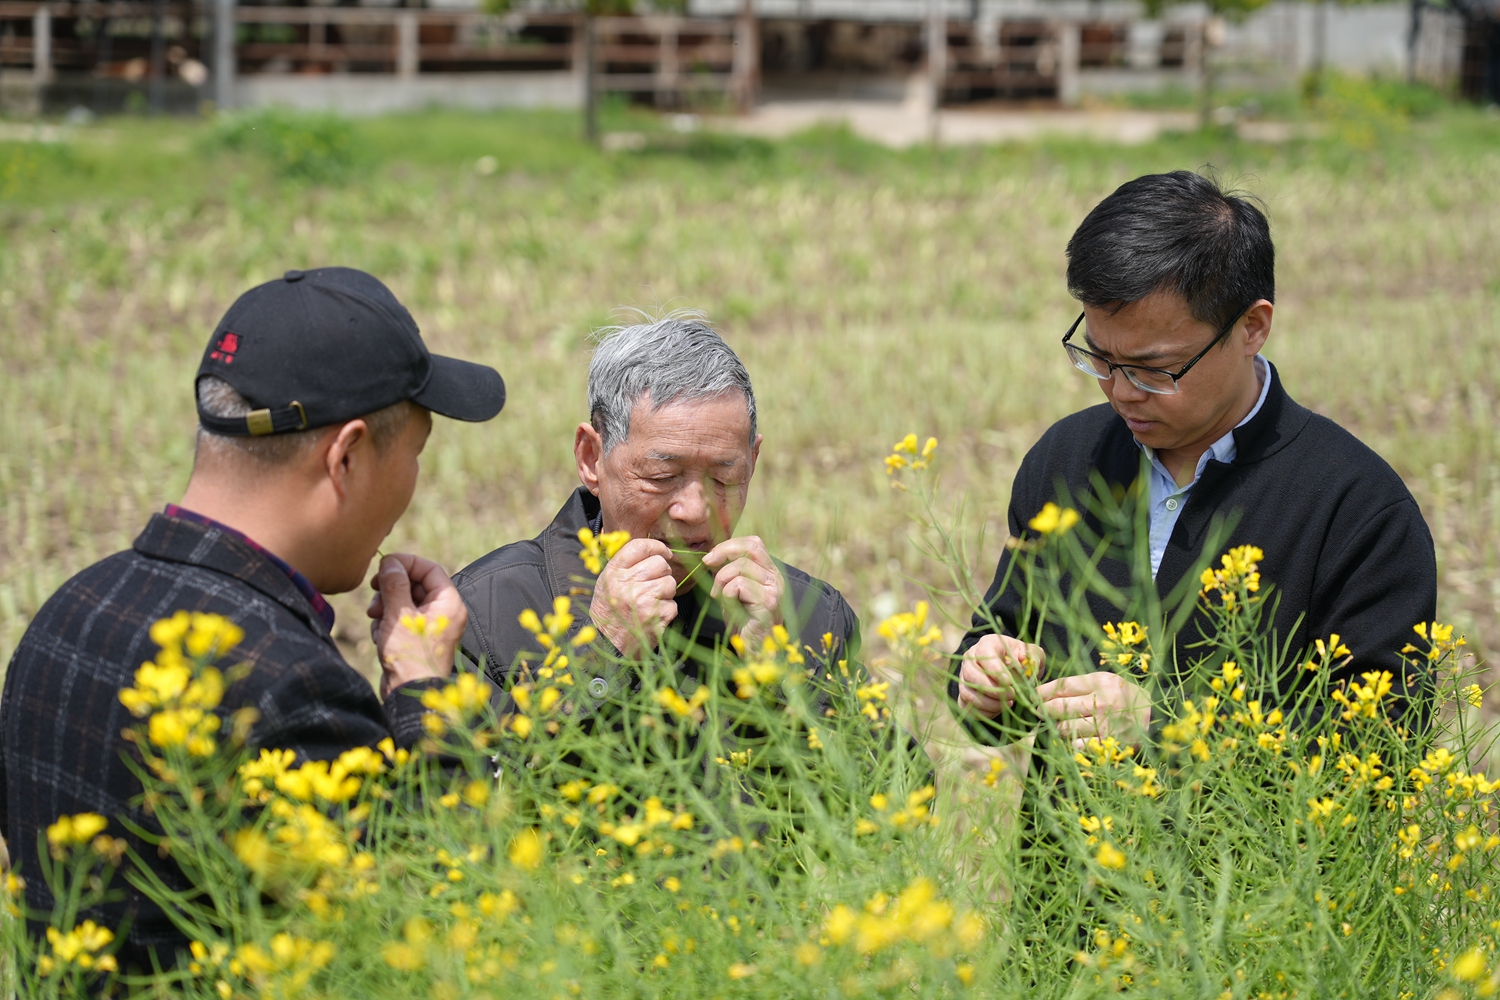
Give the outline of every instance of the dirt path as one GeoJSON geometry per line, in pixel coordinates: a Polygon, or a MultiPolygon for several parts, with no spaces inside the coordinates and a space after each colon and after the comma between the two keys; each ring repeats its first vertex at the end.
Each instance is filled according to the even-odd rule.
{"type": "MultiPolygon", "coordinates": [[[[939,111],[937,129],[939,142],[946,145],[982,144],[1031,141],[1048,136],[1084,137],[1123,144],[1147,143],[1166,131],[1189,131],[1197,126],[1193,112],[1128,110],[1124,109],[946,110],[939,111]]],[[[929,114],[918,102],[814,99],[766,102],[744,117],[714,119],[713,127],[763,138],[782,138],[821,124],[846,124],[859,136],[897,149],[928,141],[932,133],[929,114]]]]}

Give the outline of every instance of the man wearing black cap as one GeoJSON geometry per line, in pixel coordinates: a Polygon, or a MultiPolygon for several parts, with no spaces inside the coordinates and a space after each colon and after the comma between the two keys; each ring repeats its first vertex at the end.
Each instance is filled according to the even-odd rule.
{"type": "MultiPolygon", "coordinates": [[[[73,577],[38,611],[9,666],[0,711],[0,821],[32,915],[45,918],[54,905],[36,861],[40,833],[62,815],[102,813],[171,886],[186,887],[181,871],[129,835],[121,818],[150,829],[151,817],[130,802],[142,789],[123,758],[132,749],[120,734],[136,723],[117,695],[158,651],[149,634],[152,623],[182,610],[224,615],[244,630],[233,658],[250,668],[223,693],[222,715],[253,707],[252,746],[294,749],[301,759],[331,759],[346,750],[392,738],[397,746],[411,747],[422,733],[419,693],[447,677],[468,613],[443,568],[416,555],[383,556],[369,613],[382,669],[381,698],[341,656],[331,636],[333,613],[322,594],[354,590],[412,495],[433,412],[467,421],[489,420],[504,406],[504,383],[493,369],[429,354],[410,315],[377,279],[353,269],[327,268],[287,275],[249,291],[232,306],[209,340],[196,381],[200,425],[194,468],[182,502],[153,517],[130,550],[111,556],[73,577]],[[448,618],[443,634],[423,640],[399,625],[403,614],[448,618]]],[[[165,914],[131,887],[123,899],[83,915],[114,929],[129,924],[119,964],[149,969],[151,953],[166,965],[186,943],[165,914]]]]}

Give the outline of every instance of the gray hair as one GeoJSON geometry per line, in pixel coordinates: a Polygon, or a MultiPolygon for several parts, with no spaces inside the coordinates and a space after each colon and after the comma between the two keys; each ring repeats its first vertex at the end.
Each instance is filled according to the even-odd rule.
{"type": "MultiPolygon", "coordinates": [[[[316,440],[319,429],[262,436],[238,436],[217,434],[199,426],[197,441],[198,452],[221,458],[247,458],[264,468],[289,462],[311,447],[316,440]]],[[[256,407],[224,379],[206,374],[197,381],[196,391],[199,407],[211,416],[234,418],[243,417],[256,407]]],[[[370,431],[372,442],[378,451],[384,451],[401,433],[418,407],[409,401],[403,401],[363,417],[370,431]]]]}
{"type": "Polygon", "coordinates": [[[753,444],[757,433],[757,409],[750,377],[742,361],[699,312],[684,311],[635,325],[606,328],[598,333],[599,342],[590,364],[588,389],[591,425],[601,434],[605,454],[628,437],[633,407],[646,398],[654,410],[676,401],[708,399],[729,392],[741,392],[746,400],[750,427],[749,442],[753,444]]]}

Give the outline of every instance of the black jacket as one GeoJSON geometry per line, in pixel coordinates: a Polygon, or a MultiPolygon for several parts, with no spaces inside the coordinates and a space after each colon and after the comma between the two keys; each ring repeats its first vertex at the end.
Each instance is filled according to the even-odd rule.
{"type": "MultiPolygon", "coordinates": [[[[503,691],[512,686],[518,654],[529,653],[539,660],[544,653],[532,634],[519,625],[520,612],[530,609],[540,614],[550,610],[555,596],[573,597],[574,633],[589,622],[588,608],[595,578],[581,561],[578,532],[599,514],[599,501],[584,488],[578,487],[545,530],[534,539],[508,544],[482,557],[453,577],[470,615],[462,646],[463,655],[474,665],[482,664],[488,676],[503,691]]],[[[860,639],[858,618],[837,590],[797,568],[777,562],[790,590],[784,612],[787,628],[816,652],[821,652],[823,635],[832,634],[836,646],[829,660],[857,657],[860,639]]],[[[699,643],[711,647],[723,633],[723,620],[699,604],[695,590],[678,597],[679,613],[670,627],[675,630],[694,629],[699,643]]],[[[616,672],[607,668],[584,683],[595,703],[618,693],[616,672]]]]}
{"type": "MultiPolygon", "coordinates": [[[[1399,679],[1407,671],[1398,651],[1414,638],[1413,625],[1433,619],[1436,609],[1436,567],[1433,541],[1414,498],[1388,464],[1344,429],[1291,400],[1272,365],[1270,388],[1260,412],[1234,432],[1237,456],[1230,464],[1210,460],[1188,497],[1168,543],[1156,577],[1158,592],[1165,596],[1180,581],[1202,549],[1214,515],[1241,515],[1224,548],[1250,543],[1264,550],[1260,576],[1277,588],[1281,600],[1273,624],[1279,641],[1295,651],[1337,632],[1353,654],[1351,662],[1333,674],[1335,679],[1354,678],[1369,670],[1388,670],[1399,679]]],[[[1105,403],[1068,416],[1051,427],[1026,456],[1015,478],[1008,516],[1011,537],[1026,537],[1027,523],[1049,501],[1057,501],[1060,481],[1074,498],[1090,495],[1089,474],[1096,469],[1111,486],[1130,486],[1139,475],[1142,452],[1122,419],[1105,403]]],[[[997,593],[1012,556],[1004,550],[986,601],[1007,634],[1016,634],[1020,605],[1015,579],[1005,593],[997,593]]],[[[1192,654],[1186,649],[1210,624],[1199,614],[1178,634],[1177,660],[1185,664],[1192,654]]],[[[1128,587],[1131,574],[1125,562],[1111,559],[1100,565],[1104,576],[1117,587],[1128,587]]],[[[957,652],[962,653],[993,629],[978,613],[957,652]]],[[[1100,624],[1118,619],[1119,612],[1097,596],[1090,596],[1091,609],[1100,624]]],[[[965,715],[970,729],[983,740],[999,740],[1001,735],[974,716],[965,715]]],[[[956,700],[959,681],[950,679],[950,696],[956,700]]]]}
{"type": "MultiPolygon", "coordinates": [[[[330,759],[355,746],[373,746],[387,736],[408,749],[422,736],[420,701],[411,695],[440,681],[405,684],[383,706],[368,681],[344,661],[321,618],[288,576],[254,548],[216,528],[156,514],[129,550],[106,558],[71,578],[46,602],[28,628],[9,665],[0,710],[0,822],[15,866],[26,880],[27,905],[45,917],[54,903],[37,866],[38,834],[60,816],[93,811],[111,819],[109,834],[125,837],[171,886],[186,888],[182,871],[125,832],[120,815],[151,831],[152,819],[130,801],[143,790],[122,756],[134,750],[120,735],[138,722],[119,701],[119,689],[133,685],[135,670],[159,651],[148,635],[152,623],[182,610],[217,613],[241,626],[245,637],[226,662],[251,664],[247,675],[227,686],[219,711],[222,717],[248,705],[260,712],[249,737],[253,746],[292,749],[303,759],[330,759]]],[[[128,917],[131,922],[120,963],[150,970],[147,949],[155,949],[165,965],[188,943],[158,908],[117,875],[111,887],[125,890],[126,898],[87,915],[113,929],[128,917]]]]}

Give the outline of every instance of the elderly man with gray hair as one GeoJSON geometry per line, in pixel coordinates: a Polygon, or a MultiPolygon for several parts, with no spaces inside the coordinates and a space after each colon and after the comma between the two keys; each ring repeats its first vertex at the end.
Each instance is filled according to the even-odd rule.
{"type": "MultiPolygon", "coordinates": [[[[470,616],[462,648],[503,690],[511,685],[521,654],[542,654],[536,638],[517,621],[524,609],[547,610],[560,595],[573,598],[574,631],[590,623],[625,658],[635,658],[659,646],[667,629],[709,649],[738,635],[753,649],[779,624],[828,661],[858,654],[858,620],[838,591],[799,569],[772,559],[760,537],[735,535],[761,447],[754,393],[748,372],[733,350],[696,314],[677,314],[663,319],[606,331],[594,354],[589,371],[589,419],[575,428],[574,454],[581,484],[537,538],[508,544],[480,558],[454,577],[470,616]],[[599,571],[591,571],[581,556],[580,530],[596,535],[625,531],[631,537],[599,571]]],[[[587,691],[595,703],[619,694],[611,676],[589,679],[587,691]]]]}

